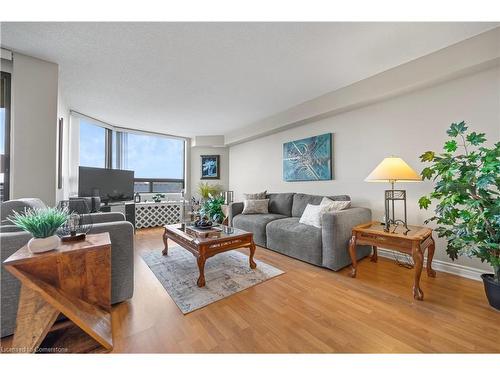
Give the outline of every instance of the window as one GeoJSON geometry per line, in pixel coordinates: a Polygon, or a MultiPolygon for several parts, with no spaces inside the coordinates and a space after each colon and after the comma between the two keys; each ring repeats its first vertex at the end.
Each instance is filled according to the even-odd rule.
{"type": "Polygon", "coordinates": [[[135,170],[135,178],[158,178],[162,179],[166,178],[179,179],[183,179],[184,140],[141,134],[127,133],[123,133],[124,137],[123,147],[124,157],[124,164],[123,169],[135,170]]]}
{"type": "Polygon", "coordinates": [[[134,170],[136,179],[135,186],[135,192],[168,193],[179,193],[184,187],[184,141],[179,139],[169,138],[155,135],[130,133],[122,133],[123,165],[123,169],[134,170]]]}
{"type": "Polygon", "coordinates": [[[111,167],[116,169],[133,170],[135,174],[135,192],[144,193],[179,193],[185,187],[184,174],[185,140],[153,134],[122,131],[105,128],[94,124],[90,121],[80,118],[80,165],[92,167],[111,167]]]}
{"type": "Polygon", "coordinates": [[[80,166],[93,167],[98,167],[102,168],[106,167],[106,129],[84,120],[80,120],[80,166]]]}

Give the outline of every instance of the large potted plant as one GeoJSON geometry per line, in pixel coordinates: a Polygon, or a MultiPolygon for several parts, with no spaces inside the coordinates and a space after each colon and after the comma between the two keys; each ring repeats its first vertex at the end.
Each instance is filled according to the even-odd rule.
{"type": "Polygon", "coordinates": [[[208,217],[212,221],[218,223],[222,223],[224,216],[221,206],[224,204],[224,199],[222,196],[218,196],[214,197],[210,196],[203,204],[200,210],[201,215],[208,217]]]}
{"type": "Polygon", "coordinates": [[[28,209],[21,213],[15,212],[7,218],[18,227],[32,234],[33,238],[28,243],[29,250],[33,253],[38,253],[56,249],[60,244],[60,238],[56,235],[56,231],[67,221],[69,215],[67,209],[57,208],[44,208],[42,209],[28,209]]]}
{"type": "Polygon", "coordinates": [[[461,255],[478,258],[483,262],[489,263],[494,268],[494,274],[483,274],[482,278],[489,303],[496,309],[500,309],[500,195],[499,191],[500,181],[500,141],[490,147],[485,147],[486,138],[484,133],[468,132],[465,122],[452,124],[447,133],[451,139],[444,144],[444,152],[440,153],[428,151],[420,156],[422,162],[432,163],[421,171],[423,179],[435,180],[434,191],[418,200],[420,208],[428,208],[432,201],[436,201],[435,215],[425,222],[433,221],[439,225],[436,229],[438,236],[447,238],[447,253],[453,261],[461,255]]]}

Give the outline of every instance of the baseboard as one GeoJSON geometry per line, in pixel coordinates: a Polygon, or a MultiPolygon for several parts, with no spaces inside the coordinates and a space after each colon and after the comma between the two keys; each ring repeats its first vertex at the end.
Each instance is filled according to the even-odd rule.
{"type": "MultiPolygon", "coordinates": [[[[481,274],[487,273],[487,271],[475,268],[452,263],[434,259],[432,263],[433,265],[433,269],[437,271],[448,273],[471,279],[481,281],[481,274]]],[[[378,255],[382,257],[387,258],[394,259],[394,254],[402,254],[395,251],[384,249],[378,248],[378,255]]],[[[424,262],[424,267],[426,263],[426,256],[424,262]]]]}

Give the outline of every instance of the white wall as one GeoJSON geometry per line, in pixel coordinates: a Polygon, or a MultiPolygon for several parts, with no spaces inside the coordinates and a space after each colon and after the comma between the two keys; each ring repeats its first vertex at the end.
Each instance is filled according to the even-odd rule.
{"type": "Polygon", "coordinates": [[[229,184],[229,152],[227,147],[191,147],[190,164],[190,169],[187,169],[188,173],[190,170],[190,178],[191,196],[198,196],[197,192],[197,188],[200,181],[207,182],[211,184],[220,184],[224,190],[228,190],[229,184]],[[201,174],[201,155],[220,155],[220,180],[200,180],[201,174]]]}
{"type": "MultiPolygon", "coordinates": [[[[382,159],[393,154],[401,157],[419,172],[423,167],[418,156],[427,150],[441,150],[446,137],[445,131],[452,122],[465,120],[474,131],[486,133],[490,144],[500,140],[500,68],[494,68],[385,101],[251,141],[230,147],[229,188],[235,191],[235,199],[241,199],[242,193],[266,190],[273,192],[302,192],[321,195],[350,194],[355,206],[364,206],[372,209],[374,219],[381,219],[383,215],[383,192],[388,186],[381,184],[364,182],[365,178],[382,159]],[[322,182],[284,182],[282,178],[282,144],[286,142],[329,132],[333,133],[333,158],[334,180],[322,182]]],[[[418,197],[431,191],[433,185],[428,181],[420,183],[397,184],[408,192],[408,219],[411,224],[421,224],[433,211],[420,211],[417,204],[418,197]]],[[[445,241],[438,239],[435,259],[450,261],[445,252],[445,241]]],[[[476,259],[461,258],[457,263],[483,269],[490,268],[476,259]]]]}
{"type": "Polygon", "coordinates": [[[11,165],[11,199],[26,197],[36,197],[41,199],[49,205],[54,205],[56,200],[57,140],[58,80],[58,65],[53,63],[20,54],[14,52],[13,60],[12,91],[11,165]]]}

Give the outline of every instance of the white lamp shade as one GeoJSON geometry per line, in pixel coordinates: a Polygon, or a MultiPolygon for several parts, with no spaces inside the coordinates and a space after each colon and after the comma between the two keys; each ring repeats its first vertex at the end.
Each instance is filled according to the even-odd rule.
{"type": "Polygon", "coordinates": [[[387,157],[366,177],[365,181],[372,182],[382,182],[405,181],[421,181],[420,175],[411,168],[405,161],[400,158],[396,157],[387,157]]]}

